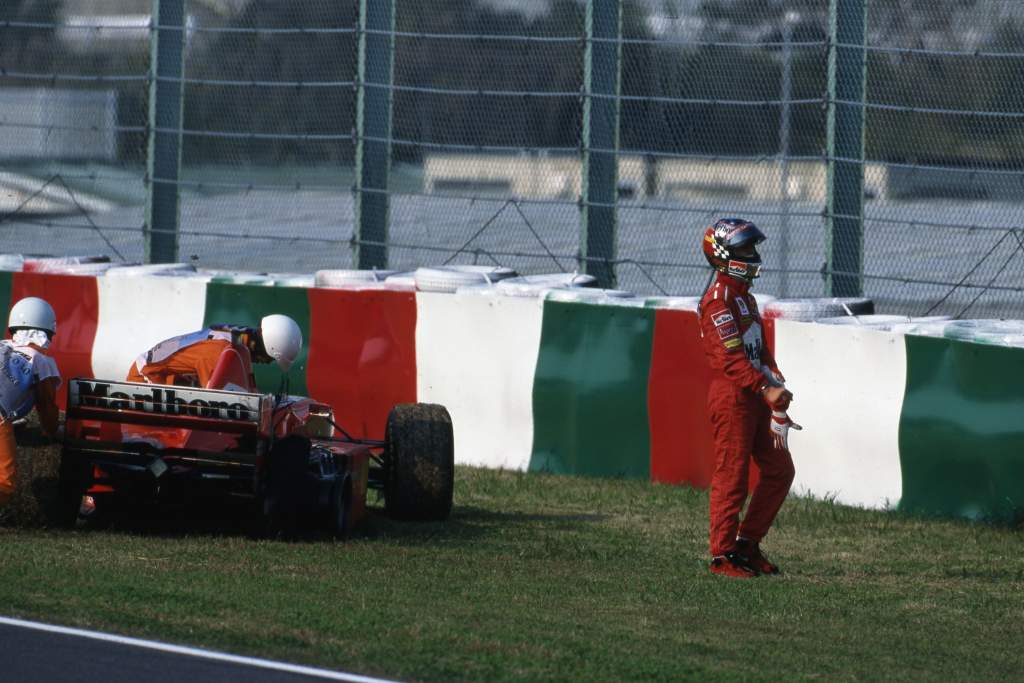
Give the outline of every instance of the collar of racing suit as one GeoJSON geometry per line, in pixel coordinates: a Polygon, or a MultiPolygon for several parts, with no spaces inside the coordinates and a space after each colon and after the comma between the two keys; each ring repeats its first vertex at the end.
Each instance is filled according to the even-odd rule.
{"type": "Polygon", "coordinates": [[[723,286],[727,286],[740,295],[745,295],[749,293],[750,283],[744,280],[739,279],[722,272],[718,272],[715,280],[715,284],[720,284],[723,286]]]}

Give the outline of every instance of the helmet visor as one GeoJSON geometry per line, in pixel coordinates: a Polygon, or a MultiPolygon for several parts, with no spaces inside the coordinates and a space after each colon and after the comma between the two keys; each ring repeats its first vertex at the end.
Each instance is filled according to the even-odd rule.
{"type": "Polygon", "coordinates": [[[724,243],[727,248],[734,254],[736,250],[748,245],[755,246],[766,240],[766,237],[757,226],[751,223],[743,223],[738,225],[725,236],[724,243]]]}

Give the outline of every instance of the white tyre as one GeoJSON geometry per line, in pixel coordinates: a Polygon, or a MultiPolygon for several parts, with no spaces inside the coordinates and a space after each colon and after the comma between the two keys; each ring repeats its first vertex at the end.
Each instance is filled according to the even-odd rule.
{"type": "Polygon", "coordinates": [[[819,324],[868,327],[874,329],[891,329],[894,325],[907,324],[911,322],[910,318],[906,316],[892,315],[871,315],[848,316],[824,318],[813,321],[819,324]]]}
{"type": "Polygon", "coordinates": [[[1024,334],[1003,333],[993,332],[982,332],[975,335],[971,341],[978,343],[1019,348],[1024,348],[1024,334]]]}
{"type": "Polygon", "coordinates": [[[979,341],[985,343],[1001,343],[999,339],[1011,339],[1020,335],[1024,335],[1024,321],[991,319],[978,319],[974,320],[961,320],[951,321],[946,324],[944,331],[945,337],[967,341],[979,341]]]}
{"type": "Polygon", "coordinates": [[[417,291],[453,293],[462,287],[473,286],[486,286],[491,283],[483,273],[473,273],[436,268],[420,268],[415,271],[414,278],[417,291]]]}
{"type": "Polygon", "coordinates": [[[941,316],[929,316],[911,317],[910,322],[913,323],[928,323],[937,322],[952,321],[952,316],[939,315],[941,316]]]}
{"type": "Polygon", "coordinates": [[[937,337],[944,337],[946,328],[950,324],[946,321],[933,321],[931,322],[913,322],[893,325],[890,329],[891,332],[898,334],[937,337]]]}
{"type": "Polygon", "coordinates": [[[213,275],[211,282],[217,284],[237,284],[242,285],[273,286],[273,279],[269,276],[263,273],[229,272],[221,272],[213,275]]]}
{"type": "Polygon", "coordinates": [[[0,254],[0,271],[7,271],[20,272],[23,268],[25,261],[24,255],[19,254],[0,254]]]}
{"type": "Polygon", "coordinates": [[[315,279],[313,274],[283,273],[278,274],[268,274],[273,282],[273,286],[280,287],[294,287],[311,288],[315,287],[315,279]]]}
{"type": "Polygon", "coordinates": [[[553,289],[593,287],[596,283],[596,278],[592,275],[576,273],[556,273],[514,277],[498,282],[495,286],[502,295],[524,297],[542,297],[549,291],[553,289]]]}
{"type": "Polygon", "coordinates": [[[597,302],[606,300],[635,298],[634,294],[625,290],[590,288],[553,288],[546,293],[545,300],[550,301],[573,302],[597,302]]]}
{"type": "Polygon", "coordinates": [[[872,300],[863,298],[803,298],[799,299],[781,299],[768,303],[761,312],[765,318],[779,318],[798,321],[811,321],[824,318],[839,317],[849,315],[865,315],[874,313],[874,305],[872,300]]]}
{"type": "Polygon", "coordinates": [[[460,265],[441,266],[440,270],[450,270],[458,272],[482,274],[492,283],[512,278],[517,277],[518,273],[514,270],[510,268],[502,266],[470,265],[460,265]]]}
{"type": "Polygon", "coordinates": [[[645,301],[647,307],[652,308],[692,311],[696,312],[702,297],[683,297],[659,296],[657,297],[648,297],[645,301]]]}
{"type": "Polygon", "coordinates": [[[389,276],[385,279],[385,283],[388,288],[406,289],[407,288],[415,288],[416,284],[415,275],[415,271],[408,271],[404,272],[399,272],[389,276]]]}
{"type": "Polygon", "coordinates": [[[388,277],[398,272],[393,270],[364,270],[342,269],[326,269],[317,271],[314,275],[314,282],[316,287],[331,287],[365,283],[375,283],[384,282],[388,277]]]}
{"type": "Polygon", "coordinates": [[[503,267],[457,265],[453,266],[427,267],[417,269],[414,274],[415,286],[420,291],[453,293],[462,287],[475,286],[487,286],[499,281],[508,279],[516,274],[513,270],[503,267]]]}
{"type": "Polygon", "coordinates": [[[193,273],[197,271],[194,265],[187,263],[163,263],[159,264],[151,264],[120,266],[111,267],[105,274],[108,277],[134,277],[154,275],[165,275],[183,273],[193,273]]]}
{"type": "Polygon", "coordinates": [[[56,267],[47,272],[87,276],[94,276],[104,274],[117,264],[105,263],[87,263],[83,264],[72,264],[56,267]]]}
{"type": "Polygon", "coordinates": [[[21,270],[28,272],[55,272],[55,269],[71,265],[91,263],[105,263],[110,262],[109,256],[96,255],[94,256],[77,256],[47,257],[27,258],[23,261],[21,270]]]}

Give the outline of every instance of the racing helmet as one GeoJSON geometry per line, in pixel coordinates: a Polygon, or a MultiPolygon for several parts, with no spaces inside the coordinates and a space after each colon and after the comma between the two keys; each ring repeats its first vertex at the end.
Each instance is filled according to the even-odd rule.
{"type": "Polygon", "coordinates": [[[48,302],[38,297],[28,297],[20,300],[10,309],[8,328],[9,333],[23,328],[44,330],[53,336],[56,330],[56,318],[54,310],[48,302]]]}
{"type": "Polygon", "coordinates": [[[761,269],[761,256],[755,251],[751,256],[740,256],[734,252],[745,246],[756,246],[767,238],[752,222],[736,218],[725,218],[719,220],[705,230],[703,241],[703,252],[710,265],[716,270],[741,280],[749,282],[758,277],[761,269]]]}
{"type": "Polygon", "coordinates": [[[281,370],[287,372],[299,355],[302,348],[302,333],[297,323],[290,317],[280,314],[272,314],[262,318],[260,325],[261,338],[267,355],[277,363],[281,370]]]}

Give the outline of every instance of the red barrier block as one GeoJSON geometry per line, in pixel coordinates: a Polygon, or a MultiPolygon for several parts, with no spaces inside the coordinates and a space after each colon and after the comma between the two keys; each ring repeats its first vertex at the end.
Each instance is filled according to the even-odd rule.
{"type": "Polygon", "coordinates": [[[650,421],[650,468],[652,481],[705,488],[709,485],[713,464],[713,451],[707,407],[707,396],[711,375],[702,346],[697,315],[691,311],[657,310],[648,393],[648,410],[650,421]]]}
{"type": "Polygon", "coordinates": [[[383,439],[387,415],[394,404],[416,401],[416,302],[414,293],[401,291],[310,289],[308,293],[310,309],[310,332],[307,381],[310,396],[333,406],[337,422],[355,437],[383,439]]]}
{"type": "MultiPolygon", "coordinates": [[[[99,309],[97,285],[95,277],[19,272],[13,274],[11,297],[12,304],[25,297],[33,296],[45,299],[54,309],[57,319],[57,333],[48,352],[56,359],[61,375],[65,380],[74,377],[93,377],[91,361],[94,340],[96,336],[99,309]]],[[[61,409],[65,409],[66,399],[65,384],[58,393],[58,404],[61,409]]]]}
{"type": "MultiPolygon", "coordinates": [[[[648,398],[649,404],[651,451],[651,481],[687,485],[703,489],[709,487],[714,464],[714,454],[710,422],[707,410],[707,396],[712,375],[703,349],[698,317],[692,311],[658,310],[656,316],[648,398]]],[[[752,491],[759,478],[758,469],[751,459],[749,486],[752,491]]]]}

